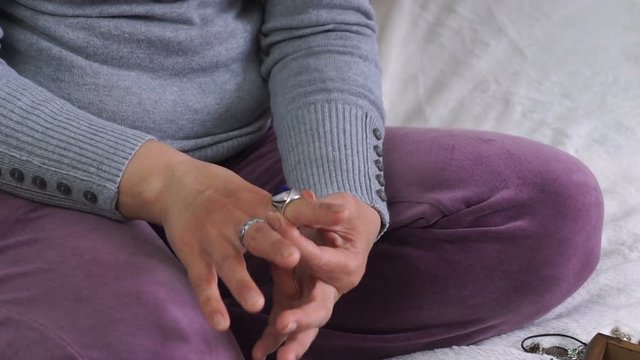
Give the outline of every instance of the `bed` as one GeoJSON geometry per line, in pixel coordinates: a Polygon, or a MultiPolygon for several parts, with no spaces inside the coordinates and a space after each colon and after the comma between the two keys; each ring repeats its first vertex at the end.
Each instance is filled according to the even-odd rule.
{"type": "Polygon", "coordinates": [[[373,0],[379,26],[379,41],[383,74],[383,91],[389,125],[474,128],[504,132],[528,137],[560,148],[578,157],[590,167],[599,180],[604,193],[606,210],[602,257],[596,272],[588,283],[558,308],[529,326],[473,345],[427,351],[398,357],[404,360],[493,359],[549,359],[549,356],[526,354],[520,348],[520,341],[526,336],[557,331],[589,341],[597,332],[609,333],[615,325],[640,340],[640,152],[640,1],[634,0],[522,0],[518,1],[498,0],[373,0]]]}

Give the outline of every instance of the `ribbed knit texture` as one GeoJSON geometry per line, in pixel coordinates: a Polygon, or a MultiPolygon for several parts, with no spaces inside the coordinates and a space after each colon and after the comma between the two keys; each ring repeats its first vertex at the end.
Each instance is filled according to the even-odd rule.
{"type": "Polygon", "coordinates": [[[386,227],[388,216],[381,185],[375,179],[381,172],[374,164],[378,157],[372,147],[381,145],[384,123],[373,13],[368,0],[269,0],[264,2],[228,0],[217,1],[197,0],[108,3],[97,0],[54,2],[39,0],[15,0],[0,3],[0,25],[4,33],[0,55],[6,63],[0,64],[0,189],[38,201],[120,219],[116,206],[118,184],[129,160],[144,141],[154,137],[197,158],[214,163],[227,158],[259,139],[273,120],[289,185],[313,190],[320,196],[339,191],[348,191],[377,209],[386,227]],[[56,186],[60,181],[72,187],[72,195],[66,197],[56,186]],[[11,169],[19,169],[24,175],[23,183],[10,176],[11,169]],[[41,177],[47,181],[46,190],[33,184],[33,177],[41,177]],[[96,195],[97,203],[82,195],[88,190],[96,195]]]}
{"type": "Polygon", "coordinates": [[[0,142],[0,188],[21,196],[45,203],[92,212],[116,219],[122,218],[115,209],[119,182],[127,163],[140,145],[152,137],[146,134],[109,123],[79,110],[5,68],[0,79],[0,142]],[[32,181],[36,175],[46,180],[46,188],[42,189],[35,186],[32,181]],[[59,182],[71,187],[71,194],[65,195],[56,189],[59,182]],[[18,170],[23,174],[21,183],[9,176],[12,169],[18,170]],[[91,203],[83,196],[86,190],[95,194],[97,202],[91,203]]]}
{"type": "Polygon", "coordinates": [[[374,160],[379,158],[371,146],[350,146],[346,144],[372,144],[381,143],[374,137],[372,129],[376,128],[383,129],[383,122],[359,108],[332,102],[323,104],[317,104],[291,113],[289,121],[278,123],[279,131],[278,142],[280,150],[289,155],[283,158],[283,168],[290,186],[306,189],[314,189],[318,197],[340,190],[354,194],[364,202],[373,206],[380,214],[383,221],[383,231],[387,227],[389,218],[386,203],[376,194],[376,190],[383,188],[377,183],[376,176],[380,172],[374,165],[374,160]],[[344,131],[345,127],[352,131],[344,131]]]}
{"type": "Polygon", "coordinates": [[[377,156],[373,150],[375,145],[382,146],[382,142],[373,136],[374,128],[384,135],[384,112],[382,106],[380,77],[376,40],[376,28],[373,12],[367,0],[300,0],[296,1],[267,1],[264,24],[262,28],[261,45],[266,57],[262,65],[262,72],[268,78],[274,122],[286,177],[293,186],[312,189],[322,195],[338,191],[350,192],[374,207],[381,215],[383,223],[382,233],[387,228],[389,219],[386,204],[376,193],[384,188],[374,178],[380,172],[373,163],[377,156]]]}

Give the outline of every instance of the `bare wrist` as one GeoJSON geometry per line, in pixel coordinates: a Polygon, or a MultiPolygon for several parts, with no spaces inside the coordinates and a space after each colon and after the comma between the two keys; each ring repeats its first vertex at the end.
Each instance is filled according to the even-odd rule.
{"type": "Polygon", "coordinates": [[[175,169],[180,162],[194,160],[174,148],[155,140],[150,140],[141,145],[129,162],[121,179],[118,193],[117,210],[124,216],[131,219],[138,219],[160,224],[164,207],[162,196],[164,189],[171,177],[175,176],[175,169]]]}

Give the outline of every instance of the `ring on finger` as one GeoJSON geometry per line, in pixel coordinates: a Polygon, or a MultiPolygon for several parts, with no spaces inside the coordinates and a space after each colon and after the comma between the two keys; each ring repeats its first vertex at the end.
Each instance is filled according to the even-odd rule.
{"type": "Polygon", "coordinates": [[[239,241],[242,247],[246,249],[244,238],[247,232],[251,226],[257,223],[261,223],[265,222],[265,220],[260,218],[251,218],[248,220],[241,226],[239,234],[239,241]]]}
{"type": "Polygon", "coordinates": [[[272,196],[272,206],[280,213],[284,215],[284,212],[287,206],[293,201],[298,199],[302,197],[301,191],[297,189],[291,189],[285,186],[282,191],[272,196]]]}

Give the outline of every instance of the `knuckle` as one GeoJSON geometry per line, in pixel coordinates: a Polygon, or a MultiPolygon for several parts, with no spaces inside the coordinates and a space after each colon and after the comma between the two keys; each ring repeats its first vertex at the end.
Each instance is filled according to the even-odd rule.
{"type": "Polygon", "coordinates": [[[347,262],[344,262],[345,269],[345,273],[348,274],[348,277],[355,277],[360,271],[360,265],[355,261],[351,261],[347,262]]]}
{"type": "Polygon", "coordinates": [[[191,285],[197,293],[199,293],[207,287],[209,286],[209,283],[202,278],[200,277],[193,277],[189,275],[188,278],[191,285]]]}
{"type": "Polygon", "coordinates": [[[305,235],[300,231],[300,229],[293,225],[289,226],[286,226],[282,228],[282,235],[286,238],[298,238],[305,235]]]}
{"type": "Polygon", "coordinates": [[[249,196],[255,200],[257,198],[266,199],[270,199],[271,195],[265,190],[248,182],[244,184],[247,185],[242,189],[238,189],[237,193],[240,195],[244,194],[249,196]]]}
{"type": "Polygon", "coordinates": [[[316,312],[316,318],[315,322],[319,325],[319,327],[323,326],[331,318],[333,311],[335,303],[333,297],[326,296],[326,294],[315,300],[317,303],[316,312]]]}
{"type": "Polygon", "coordinates": [[[222,200],[223,200],[221,197],[214,188],[208,187],[202,191],[199,198],[204,201],[202,202],[205,203],[218,203],[222,200]]]}
{"type": "Polygon", "coordinates": [[[192,271],[188,271],[187,277],[190,283],[194,289],[198,292],[200,292],[216,284],[216,280],[215,276],[211,273],[205,273],[192,271]]]}
{"type": "Polygon", "coordinates": [[[360,282],[363,276],[364,271],[360,269],[357,265],[349,264],[349,269],[347,270],[348,276],[343,277],[344,281],[343,285],[345,292],[351,290],[357,286],[360,282]]]}
{"type": "Polygon", "coordinates": [[[256,223],[249,228],[244,237],[244,241],[246,244],[250,244],[254,243],[259,244],[260,242],[260,238],[264,237],[264,229],[261,225],[260,223],[256,223]]]}
{"type": "Polygon", "coordinates": [[[349,193],[345,192],[340,192],[336,194],[336,199],[337,199],[342,203],[343,203],[349,207],[353,207],[357,204],[358,200],[355,196],[349,193]]]}
{"type": "Polygon", "coordinates": [[[320,255],[313,259],[314,265],[317,271],[324,273],[328,273],[328,272],[330,265],[328,260],[326,256],[322,255],[320,255]]]}
{"type": "Polygon", "coordinates": [[[224,270],[228,270],[233,264],[236,259],[236,255],[230,252],[222,252],[213,257],[213,261],[215,265],[216,269],[224,270]]]}
{"type": "Polygon", "coordinates": [[[336,212],[332,215],[334,216],[333,220],[338,223],[340,223],[344,222],[348,220],[352,217],[353,212],[350,207],[349,209],[348,207],[343,209],[343,210],[339,212],[336,212]]]}
{"type": "Polygon", "coordinates": [[[353,208],[347,204],[343,203],[323,202],[319,202],[317,206],[318,211],[323,217],[331,222],[338,223],[343,222],[351,217],[353,213],[353,208]]]}
{"type": "Polygon", "coordinates": [[[321,317],[318,323],[318,328],[323,326],[328,322],[331,317],[333,310],[333,306],[329,304],[326,305],[321,311],[321,317]]]}
{"type": "Polygon", "coordinates": [[[355,278],[349,278],[345,281],[343,293],[344,292],[345,293],[353,289],[358,285],[359,281],[355,278]]]}
{"type": "Polygon", "coordinates": [[[202,311],[206,318],[210,318],[213,314],[215,312],[215,308],[212,302],[209,298],[201,296],[198,296],[198,303],[202,311]]]}
{"type": "Polygon", "coordinates": [[[196,293],[198,298],[201,299],[205,298],[203,294],[207,293],[210,286],[209,284],[202,282],[197,282],[191,281],[192,288],[193,288],[195,293],[196,293]]]}

